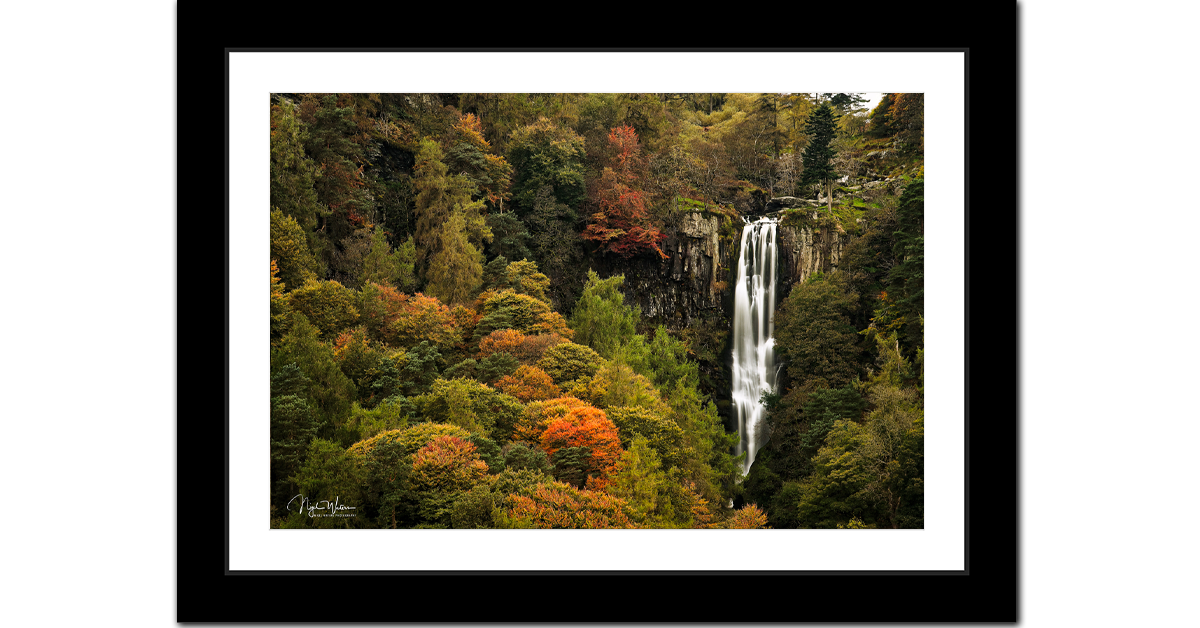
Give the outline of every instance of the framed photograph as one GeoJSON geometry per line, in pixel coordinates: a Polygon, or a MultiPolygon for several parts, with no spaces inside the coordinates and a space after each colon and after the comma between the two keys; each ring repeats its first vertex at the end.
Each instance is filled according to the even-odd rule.
{"type": "MultiPolygon", "coordinates": [[[[968,403],[970,325],[968,261],[983,248],[972,241],[967,87],[972,68],[968,50],[716,50],[689,52],[399,50],[395,52],[228,50],[229,317],[227,573],[822,575],[943,575],[960,587],[985,554],[971,551],[971,461],[985,455],[1018,473],[1011,453],[968,448],[980,420],[968,403]],[[262,285],[270,261],[271,299],[262,285]]],[[[1015,207],[988,210],[1011,222],[1015,207]]],[[[988,414],[1014,431],[1025,426],[988,414]]]]}

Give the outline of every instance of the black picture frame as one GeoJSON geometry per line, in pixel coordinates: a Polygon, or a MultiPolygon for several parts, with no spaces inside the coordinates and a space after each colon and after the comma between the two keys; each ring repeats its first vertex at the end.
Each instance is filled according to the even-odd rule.
{"type": "MultiPolygon", "coordinates": [[[[829,48],[827,52],[963,52],[967,60],[967,273],[968,472],[966,568],[949,572],[682,572],[668,569],[645,572],[406,572],[238,572],[218,563],[222,545],[200,541],[175,545],[175,621],[201,622],[258,621],[377,621],[579,622],[586,621],[762,621],[864,623],[922,622],[1024,622],[1024,345],[1024,146],[1025,97],[1021,77],[1024,6],[1013,15],[1013,36],[955,48],[829,48]],[[511,612],[510,584],[523,591],[539,611],[527,621],[511,612]],[[971,90],[972,77],[986,77],[993,86],[1012,78],[1016,88],[986,103],[982,96],[995,91],[971,90]],[[355,591],[345,598],[360,600],[360,604],[342,604],[342,596],[319,596],[322,591],[355,591]],[[988,120],[988,151],[979,150],[981,120],[988,120]],[[185,585],[181,574],[205,573],[199,586],[185,585]],[[378,599],[378,608],[361,609],[361,599],[378,599]],[[767,602],[782,587],[788,597],[767,602]],[[989,193],[979,193],[983,179],[993,187],[989,193]],[[384,603],[390,596],[402,600],[394,608],[384,603]],[[386,576],[335,580],[342,575],[386,576]],[[1008,193],[1008,180],[1016,181],[1016,189],[1008,193]]],[[[191,468],[179,477],[211,487],[215,464],[198,471],[191,468]]],[[[190,503],[177,501],[175,521],[191,519],[190,503]]],[[[787,52],[814,52],[819,49],[791,49],[787,52]]],[[[201,528],[212,537],[211,522],[201,528]]]]}

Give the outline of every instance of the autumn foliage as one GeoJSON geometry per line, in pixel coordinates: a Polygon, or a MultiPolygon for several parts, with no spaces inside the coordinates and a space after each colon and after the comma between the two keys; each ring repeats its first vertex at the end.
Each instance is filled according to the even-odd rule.
{"type": "Polygon", "coordinates": [[[612,252],[627,258],[639,253],[653,251],[666,260],[668,256],[660,250],[659,243],[667,237],[651,224],[648,211],[648,195],[640,189],[643,169],[637,134],[631,126],[622,126],[611,130],[607,138],[608,146],[611,156],[599,179],[589,187],[589,200],[594,210],[583,234],[584,238],[598,243],[600,251],[612,252]]]}
{"type": "Polygon", "coordinates": [[[450,348],[462,339],[461,325],[474,320],[474,312],[466,308],[456,307],[453,311],[437,299],[418,293],[414,295],[404,294],[389,286],[370,284],[362,292],[362,320],[372,335],[395,347],[410,347],[426,340],[442,349],[450,348]]]}
{"type": "Polygon", "coordinates": [[[551,421],[564,416],[573,409],[591,406],[585,402],[574,397],[562,397],[543,401],[531,402],[526,408],[525,413],[518,421],[514,431],[513,440],[532,445],[540,444],[542,434],[551,421]]]}
{"type": "Polygon", "coordinates": [[[573,331],[568,328],[564,317],[551,309],[549,305],[532,296],[517,293],[511,290],[504,290],[481,296],[483,316],[502,312],[509,317],[514,328],[525,334],[538,334],[555,333],[568,339],[573,336],[573,331]]]}
{"type": "Polygon", "coordinates": [[[726,527],[730,529],[760,529],[767,528],[768,519],[766,513],[756,505],[749,504],[734,513],[734,515],[726,522],[726,527]]]}
{"type": "Polygon", "coordinates": [[[516,357],[526,336],[519,331],[511,329],[503,329],[491,332],[480,341],[479,348],[479,354],[481,358],[499,352],[507,353],[516,357]]]}
{"type": "Polygon", "coordinates": [[[600,492],[579,489],[563,482],[541,483],[526,495],[510,495],[509,500],[510,506],[506,515],[520,526],[542,529],[565,528],[574,529],[623,528],[637,528],[625,511],[626,503],[622,500],[600,492]]]}
{"type": "Polygon", "coordinates": [[[561,395],[561,391],[544,371],[534,366],[523,365],[519,367],[515,373],[501,378],[495,383],[495,387],[503,392],[519,399],[524,402],[554,398],[561,395]]]}
{"type": "Polygon", "coordinates": [[[412,470],[412,483],[416,489],[443,489],[466,490],[485,476],[488,469],[487,464],[477,456],[475,445],[459,437],[446,435],[435,438],[419,450],[413,457],[412,470]]]}
{"type": "Polygon", "coordinates": [[[588,466],[589,475],[601,485],[614,468],[622,453],[617,429],[602,410],[588,406],[570,410],[565,416],[551,421],[542,435],[540,445],[553,460],[555,452],[563,448],[578,447],[590,450],[590,458],[588,466]]]}

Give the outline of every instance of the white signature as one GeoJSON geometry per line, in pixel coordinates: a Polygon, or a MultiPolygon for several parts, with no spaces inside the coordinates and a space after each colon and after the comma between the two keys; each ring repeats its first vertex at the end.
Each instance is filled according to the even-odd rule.
{"type": "Polygon", "coordinates": [[[287,511],[292,513],[292,504],[299,500],[298,508],[300,512],[307,511],[309,517],[348,516],[353,517],[354,513],[345,511],[355,511],[356,507],[343,505],[339,503],[340,497],[335,497],[334,501],[324,500],[313,502],[308,498],[298,494],[290,500],[287,506],[287,511]]]}

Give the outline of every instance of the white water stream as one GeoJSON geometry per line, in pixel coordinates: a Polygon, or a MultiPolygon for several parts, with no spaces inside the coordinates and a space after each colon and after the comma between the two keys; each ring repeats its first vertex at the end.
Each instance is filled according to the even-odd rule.
{"type": "Polygon", "coordinates": [[[739,438],[735,456],[747,451],[743,471],[748,472],[757,452],[766,441],[765,408],[760,402],[761,393],[774,391],[777,373],[774,361],[773,317],[776,300],[776,235],[778,220],[763,218],[745,225],[742,233],[735,298],[732,336],[733,380],[732,398],[736,406],[739,438]]]}

